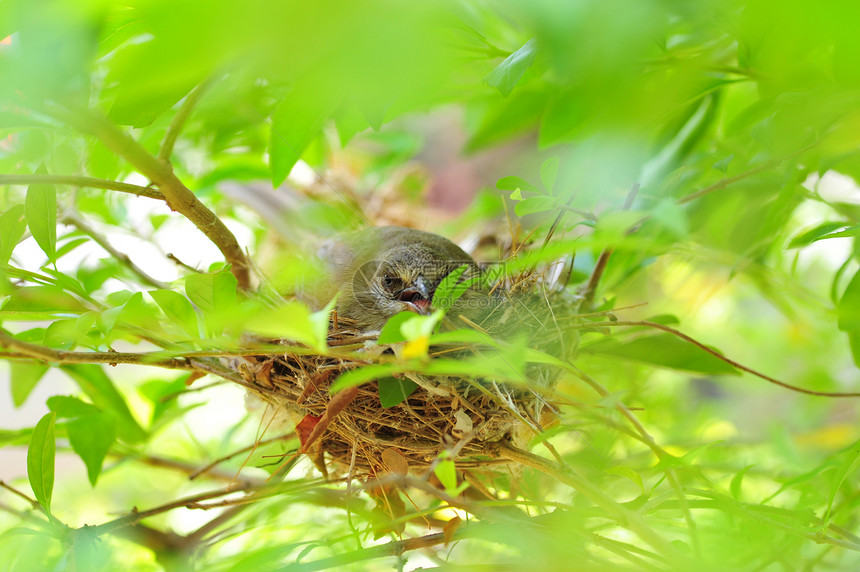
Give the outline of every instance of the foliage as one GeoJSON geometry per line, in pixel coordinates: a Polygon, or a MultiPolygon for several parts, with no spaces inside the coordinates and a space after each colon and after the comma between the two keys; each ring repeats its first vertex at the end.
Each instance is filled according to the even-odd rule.
{"type": "MultiPolygon", "coordinates": [[[[770,0],[679,2],[522,0],[407,3],[388,0],[299,2],[2,0],[0,6],[0,248],[0,343],[15,407],[36,407],[32,427],[3,429],[0,445],[27,448],[26,476],[6,484],[0,500],[0,561],[6,569],[209,569],[213,570],[362,568],[377,557],[394,566],[488,563],[512,568],[665,569],[854,569],[860,544],[858,536],[856,368],[860,363],[860,275],[857,257],[860,94],[860,4],[770,0]],[[414,490],[402,523],[381,523],[365,497],[337,482],[326,482],[290,458],[296,440],[262,433],[257,416],[226,416],[216,408],[218,397],[234,406],[242,390],[199,380],[205,374],[241,382],[221,361],[241,352],[244,331],[285,338],[324,354],[329,312],[282,300],[273,283],[298,283],[312,271],[290,250],[267,282],[255,263],[269,248],[265,223],[226,193],[227,182],[303,185],[294,174],[308,166],[316,175],[306,194],[330,198],[303,202],[291,228],[323,235],[363,224],[361,209],[389,181],[402,180],[397,197],[411,193],[404,170],[424,144],[414,120],[454,108],[468,133],[464,153],[490,152],[514,144],[527,151],[447,229],[461,236],[509,217],[513,240],[524,247],[510,268],[554,261],[575,252],[568,291],[579,298],[579,349],[556,387],[560,423],[536,436],[522,472],[494,483],[495,500],[477,500],[458,476],[454,454],[440,457],[434,471],[444,490],[414,490]],[[78,473],[54,463],[69,451],[82,460],[78,473]],[[793,393],[766,380],[802,387],[808,394],[793,393]],[[445,544],[451,549],[419,554],[414,549],[445,544]],[[48,392],[44,407],[34,403],[34,392],[48,392]],[[378,531],[388,529],[388,543],[373,542],[378,531]]],[[[399,318],[383,335],[407,342],[411,361],[350,372],[341,387],[379,377],[383,405],[396,404],[415,387],[392,373],[463,368],[477,376],[498,374],[494,364],[426,359],[432,330],[399,318]]],[[[552,361],[513,345],[510,360],[552,361]]]]}

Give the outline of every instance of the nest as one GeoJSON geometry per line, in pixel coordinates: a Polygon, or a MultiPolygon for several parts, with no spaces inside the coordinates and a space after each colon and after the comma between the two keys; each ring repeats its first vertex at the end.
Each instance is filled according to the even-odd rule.
{"type": "MultiPolygon", "coordinates": [[[[406,467],[419,470],[428,468],[445,449],[454,453],[459,469],[489,469],[511,462],[494,456],[495,444],[506,441],[522,449],[540,426],[541,413],[546,414],[543,400],[531,390],[505,387],[492,381],[453,376],[431,377],[408,375],[418,386],[407,398],[393,406],[384,407],[380,401],[379,381],[375,380],[333,395],[328,389],[341,374],[372,361],[317,355],[306,355],[302,352],[270,356],[247,356],[233,365],[243,376],[250,390],[275,412],[275,430],[296,431],[302,446],[299,451],[308,453],[325,475],[332,472],[360,477],[374,477],[406,467]]],[[[367,348],[368,354],[381,355],[392,351],[369,341],[369,337],[341,322],[329,330],[329,344],[333,347],[367,348]]]]}

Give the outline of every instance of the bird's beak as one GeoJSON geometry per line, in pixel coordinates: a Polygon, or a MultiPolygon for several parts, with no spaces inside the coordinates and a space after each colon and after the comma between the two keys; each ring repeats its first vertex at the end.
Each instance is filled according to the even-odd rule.
{"type": "Polygon", "coordinates": [[[426,315],[430,313],[430,305],[432,297],[432,293],[423,277],[418,277],[410,286],[406,288],[398,295],[398,299],[409,304],[413,310],[420,314],[426,315]]]}

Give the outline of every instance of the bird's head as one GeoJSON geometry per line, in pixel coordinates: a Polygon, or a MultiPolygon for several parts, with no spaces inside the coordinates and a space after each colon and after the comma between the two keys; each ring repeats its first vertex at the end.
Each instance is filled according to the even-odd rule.
{"type": "Polygon", "coordinates": [[[391,316],[404,311],[409,311],[424,315],[432,314],[434,296],[442,280],[455,269],[465,265],[471,271],[458,276],[463,279],[477,275],[479,271],[477,264],[461,249],[443,237],[426,232],[398,227],[382,227],[353,236],[349,242],[351,255],[345,257],[338,274],[341,284],[335,285],[342,291],[337,313],[355,322],[361,329],[374,330],[381,328],[391,316]]]}
{"type": "Polygon", "coordinates": [[[432,313],[431,303],[437,287],[441,281],[457,264],[446,258],[445,254],[423,246],[411,244],[387,249],[380,253],[379,259],[362,266],[356,278],[353,289],[356,296],[366,293],[360,301],[369,311],[376,311],[386,318],[403,311],[410,311],[425,315],[432,313]]]}

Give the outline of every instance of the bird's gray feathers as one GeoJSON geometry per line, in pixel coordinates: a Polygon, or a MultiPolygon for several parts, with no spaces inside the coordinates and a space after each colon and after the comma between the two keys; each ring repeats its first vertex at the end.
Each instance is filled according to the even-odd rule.
{"type": "MultiPolygon", "coordinates": [[[[318,254],[329,270],[330,289],[338,292],[337,314],[355,322],[364,330],[377,330],[393,315],[402,311],[417,311],[421,313],[429,309],[429,304],[435,290],[444,277],[457,268],[466,265],[468,273],[464,278],[475,275],[480,269],[471,257],[451,241],[433,233],[398,227],[379,227],[365,230],[328,241],[321,248],[318,254]]],[[[461,305],[471,298],[467,292],[461,305]]]]}

